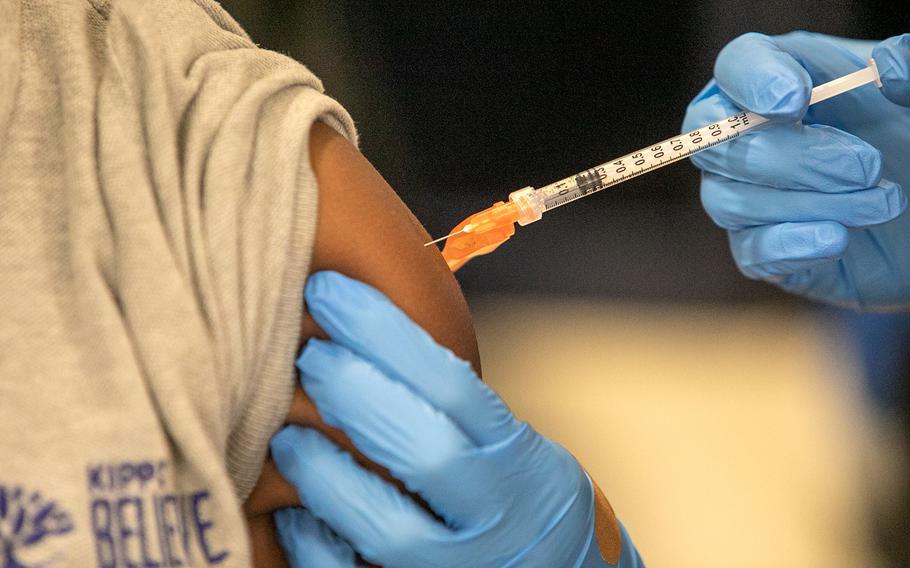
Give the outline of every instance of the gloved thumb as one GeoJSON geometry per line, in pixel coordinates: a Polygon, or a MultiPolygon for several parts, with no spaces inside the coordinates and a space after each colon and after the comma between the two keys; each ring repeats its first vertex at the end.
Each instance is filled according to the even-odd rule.
{"type": "Polygon", "coordinates": [[[715,63],[714,75],[718,85],[739,107],[759,114],[770,119],[788,121],[799,121],[805,113],[811,96],[812,81],[808,72],[791,52],[795,47],[790,46],[780,38],[771,37],[756,33],[749,33],[735,39],[722,49],[715,63]]]}
{"type": "Polygon", "coordinates": [[[874,49],[872,54],[880,73],[883,94],[892,102],[910,108],[910,34],[904,34],[899,36],[891,37],[879,43],[874,49]]]}

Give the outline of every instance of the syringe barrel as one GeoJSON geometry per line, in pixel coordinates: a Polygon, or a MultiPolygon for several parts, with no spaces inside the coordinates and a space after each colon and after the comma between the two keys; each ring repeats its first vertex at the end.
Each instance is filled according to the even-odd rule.
{"type": "Polygon", "coordinates": [[[517,206],[519,215],[518,222],[521,226],[525,226],[536,221],[540,220],[545,209],[545,205],[543,197],[532,187],[528,186],[519,190],[513,191],[509,196],[509,201],[517,206]]]}

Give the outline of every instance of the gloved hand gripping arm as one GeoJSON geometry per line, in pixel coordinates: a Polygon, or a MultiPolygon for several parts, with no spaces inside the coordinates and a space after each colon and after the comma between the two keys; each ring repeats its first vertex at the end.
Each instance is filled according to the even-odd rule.
{"type": "Polygon", "coordinates": [[[305,509],[287,509],[276,516],[282,540],[293,565],[356,566],[355,550],[368,561],[391,567],[461,566],[482,567],[520,566],[633,567],[643,566],[633,546],[603,497],[597,498],[592,482],[569,453],[515,418],[500,398],[477,378],[469,364],[442,348],[375,289],[332,272],[313,275],[306,288],[307,307],[332,341],[311,340],[299,360],[303,386],[327,422],[345,431],[366,456],[385,467],[411,491],[425,500],[432,514],[373,473],[366,471],[317,432],[293,426],[284,429],[273,439],[272,454],[282,474],[296,487],[305,509]]]}

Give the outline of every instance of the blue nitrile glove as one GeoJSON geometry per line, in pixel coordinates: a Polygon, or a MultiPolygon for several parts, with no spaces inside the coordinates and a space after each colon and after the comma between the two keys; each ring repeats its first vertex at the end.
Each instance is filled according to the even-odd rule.
{"type": "Polygon", "coordinates": [[[292,568],[349,568],[358,566],[356,555],[352,548],[328,527],[305,509],[296,508],[275,511],[275,521],[279,531],[280,540],[292,568]]]}
{"type": "Polygon", "coordinates": [[[368,561],[389,567],[498,567],[511,566],[570,567],[642,566],[634,547],[611,513],[607,524],[598,524],[598,533],[607,535],[599,543],[595,535],[595,496],[590,479],[569,452],[515,419],[501,399],[477,378],[470,365],[442,347],[377,290],[334,272],[311,275],[305,291],[309,312],[333,340],[310,340],[298,362],[303,385],[327,423],[342,429],[368,458],[383,466],[426,502],[438,518],[380,477],[364,469],[316,431],[294,426],[285,427],[271,442],[272,455],[282,475],[297,488],[305,510],[285,510],[276,517],[282,540],[296,568],[311,562],[316,547],[327,566],[353,566],[352,548],[368,561]],[[608,564],[600,557],[599,545],[619,564],[608,564]]]}
{"type": "Polygon", "coordinates": [[[789,291],[829,303],[858,308],[895,308],[910,305],[910,215],[902,214],[908,202],[902,187],[910,187],[910,107],[910,35],[894,37],[878,44],[800,32],[774,37],[747,33],[723,48],[715,64],[715,77],[690,105],[682,130],[693,130],[746,108],[775,121],[734,141],[693,156],[692,161],[703,171],[701,193],[704,207],[716,223],[728,230],[733,255],[741,271],[750,278],[770,281],[789,291]],[[871,53],[878,65],[884,88],[867,85],[806,109],[811,88],[864,67],[871,53]]]}

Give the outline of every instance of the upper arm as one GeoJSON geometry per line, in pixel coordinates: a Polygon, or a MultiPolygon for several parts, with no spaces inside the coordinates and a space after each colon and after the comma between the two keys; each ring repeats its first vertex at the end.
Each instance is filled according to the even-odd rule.
{"type": "MultiPolygon", "coordinates": [[[[312,129],[310,144],[310,159],[319,184],[318,222],[311,271],[332,269],[378,288],[441,344],[447,346],[458,356],[471,362],[480,373],[478,351],[468,309],[457,282],[436,247],[423,247],[430,237],[392,189],[359,151],[331,128],[318,122],[312,129]]],[[[303,335],[310,335],[316,330],[311,322],[304,322],[303,335]]]]}
{"type": "MultiPolygon", "coordinates": [[[[467,306],[456,280],[436,247],[423,247],[430,237],[381,176],[355,147],[330,127],[318,122],[313,125],[310,136],[310,160],[319,185],[318,216],[311,271],[334,270],[367,283],[380,290],[441,344],[447,346],[458,356],[471,362],[479,375],[480,365],[475,336],[467,306]]],[[[274,555],[279,553],[268,512],[297,503],[296,491],[278,473],[273,463],[267,463],[256,487],[245,504],[253,533],[254,554],[263,566],[276,561],[274,555]]],[[[367,467],[387,477],[387,473],[361,456],[343,433],[328,426],[322,421],[315,406],[298,386],[288,417],[288,422],[316,428],[340,446],[349,450],[367,467]]],[[[323,334],[308,315],[304,314],[301,330],[301,343],[323,334]]]]}

